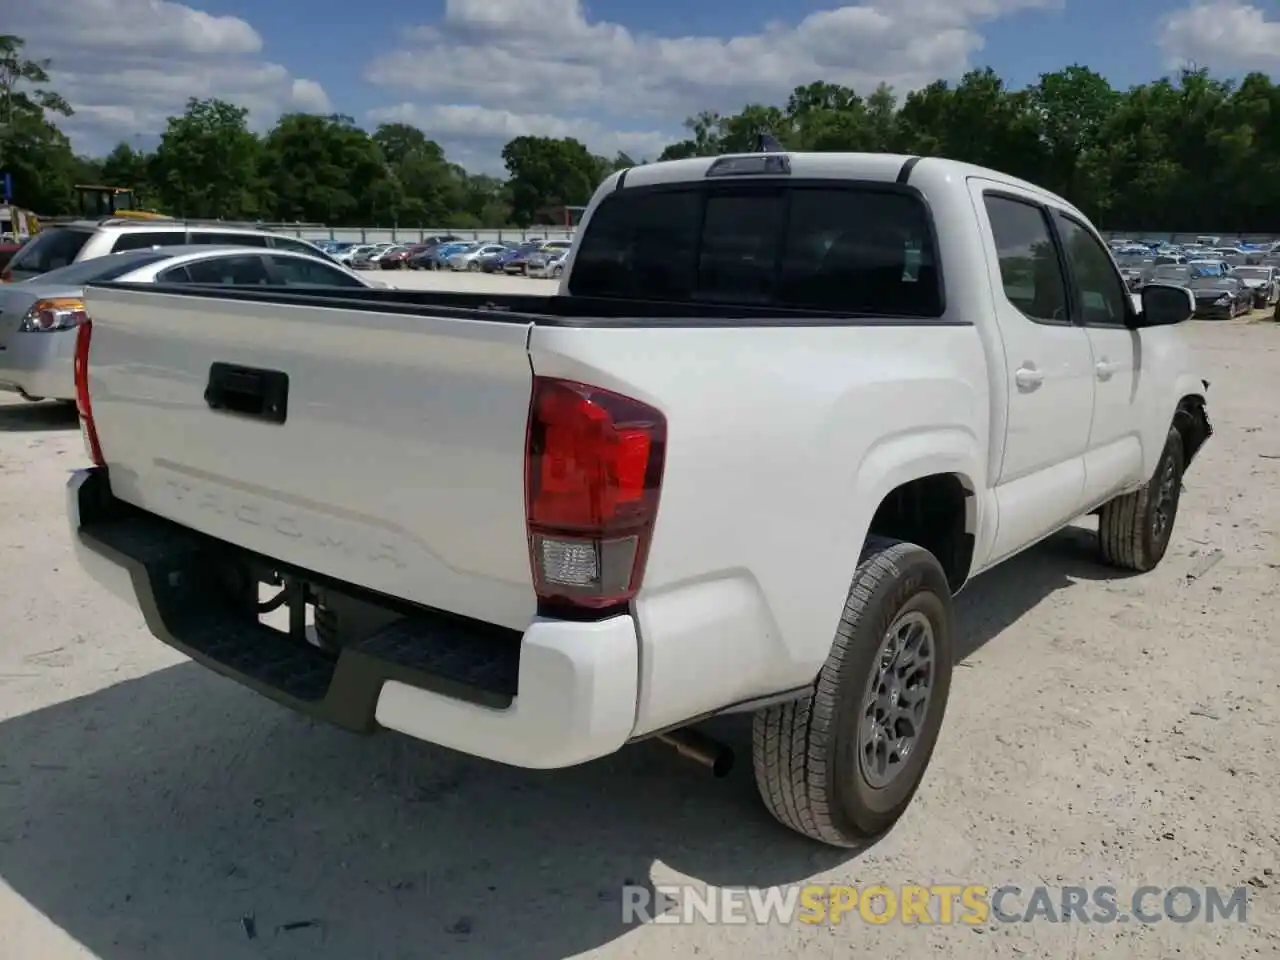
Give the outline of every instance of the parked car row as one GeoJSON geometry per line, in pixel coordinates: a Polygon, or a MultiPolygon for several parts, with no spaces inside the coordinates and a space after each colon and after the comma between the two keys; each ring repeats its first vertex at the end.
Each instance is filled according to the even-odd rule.
{"type": "Polygon", "coordinates": [[[1196,296],[1199,316],[1234,316],[1252,309],[1264,309],[1280,304],[1280,244],[1267,247],[1221,242],[1220,238],[1202,237],[1201,242],[1181,245],[1136,243],[1125,241],[1111,241],[1113,255],[1131,292],[1138,293],[1148,284],[1154,282],[1172,282],[1186,285],[1196,296]],[[1219,241],[1211,247],[1207,241],[1219,241]]]}
{"type": "Polygon", "coordinates": [[[1187,264],[1169,264],[1157,266],[1147,282],[1179,285],[1190,289],[1195,297],[1197,317],[1229,319],[1257,308],[1264,308],[1276,303],[1280,296],[1280,282],[1274,267],[1242,267],[1233,269],[1218,263],[1207,261],[1193,261],[1187,264]],[[1254,270],[1264,274],[1260,280],[1246,279],[1237,273],[1242,270],[1254,270]]]}
{"type": "Polygon", "coordinates": [[[449,270],[553,278],[562,275],[565,257],[571,245],[571,240],[540,238],[521,242],[465,240],[451,235],[428,237],[416,244],[397,244],[385,241],[370,244],[324,241],[317,244],[336,260],[357,270],[380,269],[449,270]]]}

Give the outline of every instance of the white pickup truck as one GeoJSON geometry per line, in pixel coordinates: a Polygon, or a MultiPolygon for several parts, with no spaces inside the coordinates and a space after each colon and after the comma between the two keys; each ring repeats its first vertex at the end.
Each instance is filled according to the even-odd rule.
{"type": "Polygon", "coordinates": [[[754,711],[754,770],[765,804],[784,825],[831,845],[856,845],[887,830],[907,807],[925,772],[948,702],[954,639],[952,596],[969,580],[1083,515],[1098,512],[1100,557],[1121,568],[1148,571],[1166,554],[1184,471],[1209,435],[1205,382],[1178,326],[1195,308],[1187,289],[1150,284],[1137,312],[1111,256],[1085,218],[1062,198],[993,171],[939,159],[876,155],[769,153],[646,164],[609,177],[588,206],[556,297],[377,290],[90,286],[75,364],[82,429],[94,465],[69,481],[68,511],[80,562],[99,581],[138,607],[154,635],[204,665],[290,707],[360,732],[385,728],[503,763],[541,769],[575,765],[657,736],[723,771],[726,754],[690,726],[717,713],[754,711]],[[269,626],[268,610],[284,605],[290,628],[269,626]]]}

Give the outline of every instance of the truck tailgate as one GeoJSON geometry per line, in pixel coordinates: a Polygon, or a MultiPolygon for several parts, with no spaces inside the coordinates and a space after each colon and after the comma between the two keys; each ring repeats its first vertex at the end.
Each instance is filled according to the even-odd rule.
{"type": "Polygon", "coordinates": [[[529,323],[514,315],[506,320],[458,319],[334,307],[221,299],[217,296],[90,286],[85,301],[93,325],[89,369],[93,416],[115,496],[148,511],[277,560],[406,600],[518,629],[526,627],[535,612],[524,517],[523,461],[532,378],[527,349],[529,323]],[[205,397],[216,363],[231,408],[253,407],[252,395],[275,378],[286,390],[282,422],[211,406],[205,397]]]}

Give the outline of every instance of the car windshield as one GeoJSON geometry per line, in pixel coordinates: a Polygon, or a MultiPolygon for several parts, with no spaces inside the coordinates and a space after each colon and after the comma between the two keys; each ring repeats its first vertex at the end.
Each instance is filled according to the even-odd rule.
{"type": "Polygon", "coordinates": [[[132,271],[171,257],[172,253],[162,250],[146,250],[110,255],[89,259],[44,273],[38,281],[43,285],[79,286],[93,282],[110,282],[132,271]]]}
{"type": "Polygon", "coordinates": [[[1204,277],[1219,277],[1224,274],[1220,265],[1216,263],[1197,262],[1190,265],[1195,276],[1204,277]]]}
{"type": "Polygon", "coordinates": [[[1240,267],[1233,272],[1233,276],[1244,279],[1268,279],[1270,275],[1270,270],[1258,267],[1240,267]]]}

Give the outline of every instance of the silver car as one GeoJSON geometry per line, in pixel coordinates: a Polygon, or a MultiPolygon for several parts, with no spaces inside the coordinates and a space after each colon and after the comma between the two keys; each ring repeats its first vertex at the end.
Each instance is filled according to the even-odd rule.
{"type": "Polygon", "coordinates": [[[22,282],[0,285],[0,390],[15,392],[31,402],[46,399],[75,401],[73,365],[78,326],[86,317],[85,286],[94,282],[259,285],[298,287],[382,287],[335,263],[311,255],[276,249],[192,245],[129,251],[80,261],[22,282]]]}
{"type": "Polygon", "coordinates": [[[1252,294],[1252,307],[1256,309],[1264,309],[1280,301],[1280,273],[1274,266],[1235,266],[1230,276],[1241,281],[1252,294]]]}

